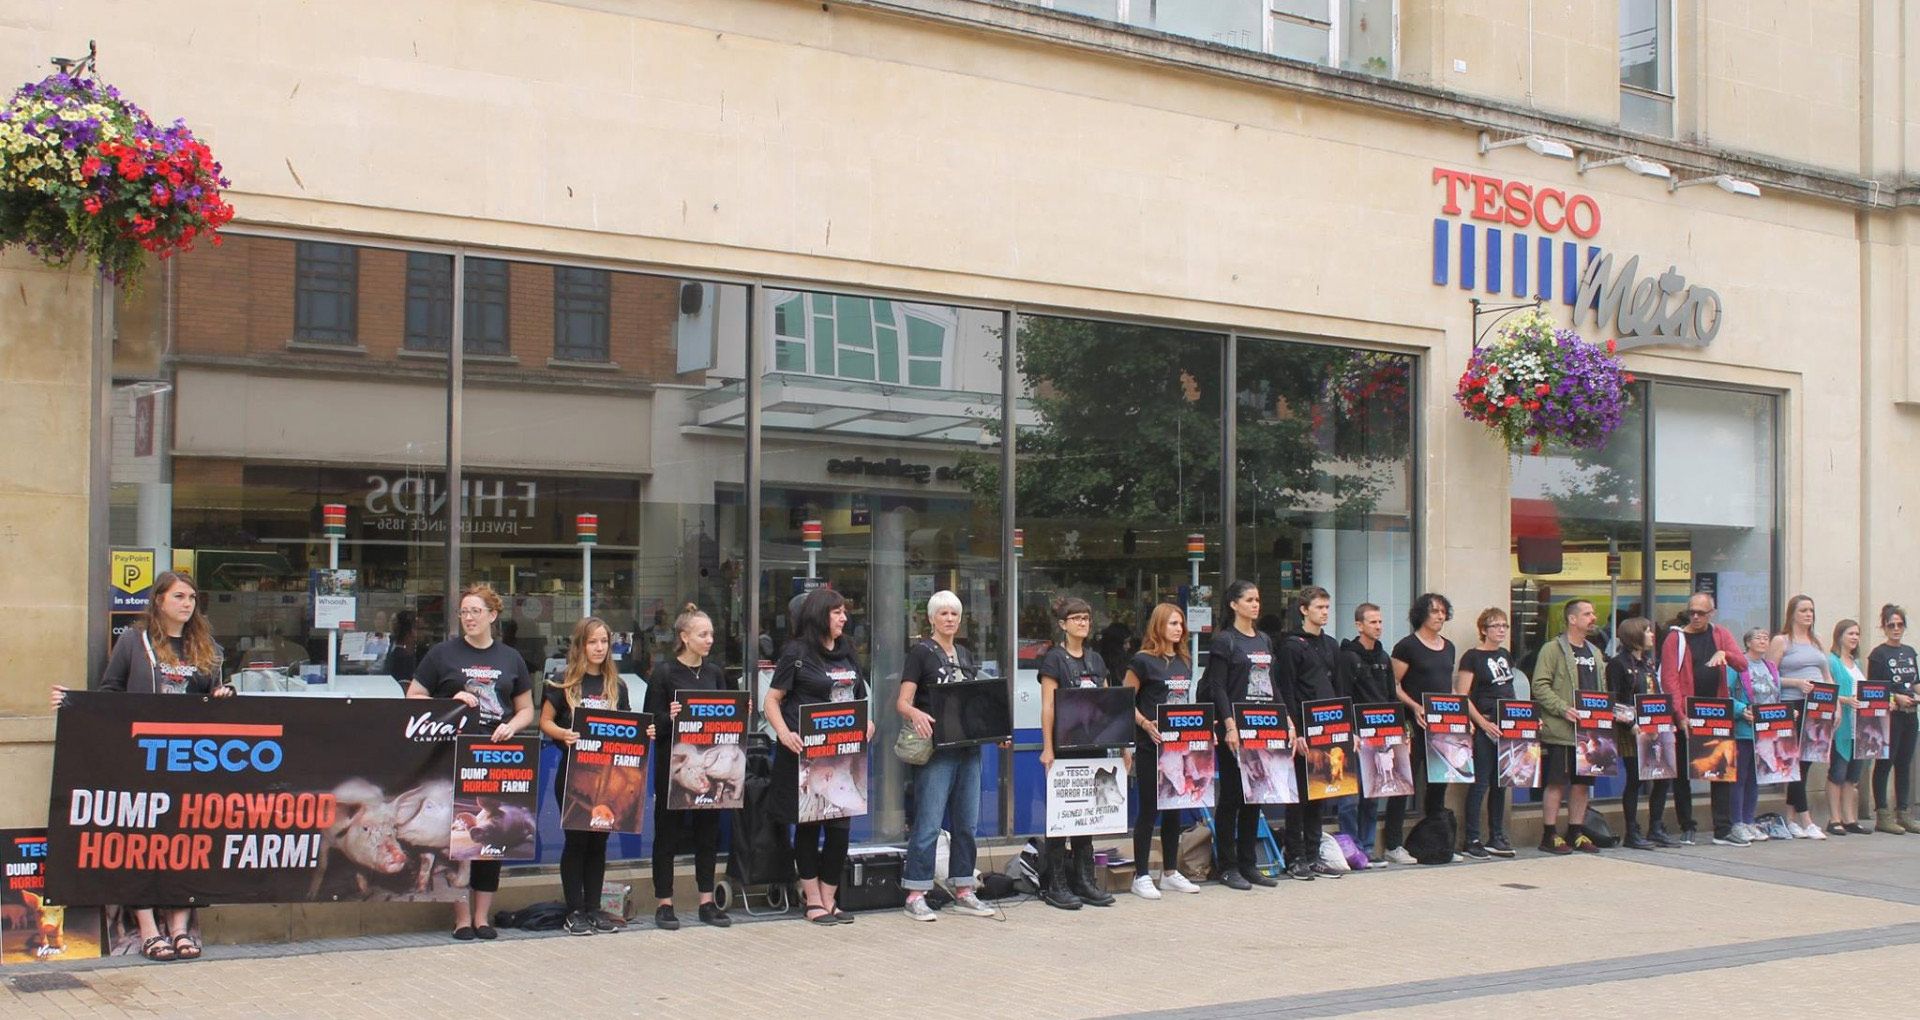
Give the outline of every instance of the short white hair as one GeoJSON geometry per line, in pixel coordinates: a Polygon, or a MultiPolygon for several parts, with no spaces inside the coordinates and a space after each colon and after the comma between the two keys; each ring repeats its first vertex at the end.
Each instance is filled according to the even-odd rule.
{"type": "Polygon", "coordinates": [[[931,621],[936,613],[944,609],[950,609],[958,613],[963,613],[963,606],[959,597],[952,590],[943,590],[935,593],[929,598],[926,609],[927,618],[931,621]]]}

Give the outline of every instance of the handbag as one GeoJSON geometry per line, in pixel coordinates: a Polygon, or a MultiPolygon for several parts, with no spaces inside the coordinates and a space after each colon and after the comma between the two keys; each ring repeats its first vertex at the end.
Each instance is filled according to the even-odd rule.
{"type": "Polygon", "coordinates": [[[906,764],[918,766],[926,764],[932,756],[934,749],[932,738],[919,736],[911,726],[903,723],[898,732],[894,742],[893,751],[896,757],[906,764]]]}

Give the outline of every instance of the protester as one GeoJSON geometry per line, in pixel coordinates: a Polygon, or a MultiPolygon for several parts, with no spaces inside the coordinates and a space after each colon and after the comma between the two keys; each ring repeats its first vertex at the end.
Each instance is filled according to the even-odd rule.
{"type": "MultiPolygon", "coordinates": [[[[670,760],[656,754],[654,785],[652,880],[656,902],[655,927],[675,931],[681,926],[673,905],[675,862],[680,853],[691,851],[694,856],[699,919],[710,926],[726,928],[732,919],[715,901],[715,874],[721,811],[712,809],[668,809],[670,760]]],[[[672,624],[674,636],[669,653],[648,683],[644,708],[655,720],[654,726],[668,735],[682,710],[681,692],[738,690],[720,665],[710,658],[715,638],[711,619],[693,603],[686,603],[672,624]]]]}
{"type": "MultiPolygon", "coordinates": [[[[934,749],[927,762],[912,769],[912,825],[901,885],[908,891],[905,910],[914,920],[934,921],[938,916],[926,900],[926,893],[933,888],[938,841],[943,819],[952,816],[947,879],[954,896],[956,912],[974,916],[995,917],[995,911],[981,902],[976,893],[977,830],[983,749],[978,745],[934,749]]],[[[967,648],[956,641],[962,618],[962,601],[953,591],[941,590],[930,598],[925,609],[930,631],[908,651],[895,705],[905,724],[923,738],[932,739],[934,718],[930,713],[930,686],[975,679],[979,670],[967,648]]]]}
{"type": "Polygon", "coordinates": [[[1765,659],[1770,635],[1764,628],[1756,628],[1745,634],[1744,643],[1748,667],[1742,671],[1729,668],[1728,684],[1735,702],[1736,771],[1737,775],[1732,795],[1732,820],[1735,833],[1751,842],[1768,841],[1771,837],[1757,826],[1758,780],[1755,752],[1755,706],[1780,703],[1780,683],[1774,666],[1765,659]]]}
{"type": "Polygon", "coordinates": [[[1875,762],[1873,776],[1876,831],[1892,834],[1920,834],[1920,823],[1910,814],[1914,758],[1920,735],[1920,715],[1915,714],[1920,692],[1920,660],[1913,648],[1904,644],[1907,617],[1903,608],[1889,604],[1881,606],[1879,621],[1886,640],[1869,655],[1868,678],[1889,686],[1893,710],[1889,727],[1890,757],[1875,762]],[[1893,778],[1897,801],[1888,801],[1888,778],[1893,778]]]}
{"type": "MultiPolygon", "coordinates": [[[[1794,709],[1797,728],[1804,711],[1806,692],[1814,682],[1834,683],[1829,667],[1829,657],[1815,632],[1815,604],[1809,596],[1800,593],[1788,601],[1780,630],[1771,640],[1768,659],[1776,666],[1782,685],[1782,700],[1794,709]]],[[[1799,764],[1799,779],[1787,786],[1786,801],[1788,830],[1796,838],[1823,840],[1828,838],[1810,814],[1806,779],[1810,764],[1804,760],[1799,764]]]]}
{"type": "Polygon", "coordinates": [[[1235,580],[1223,592],[1233,617],[1229,626],[1217,629],[1210,643],[1207,663],[1200,682],[1200,697],[1214,703],[1219,728],[1218,781],[1215,820],[1216,868],[1223,886],[1244,891],[1255,885],[1273,887],[1278,882],[1260,871],[1257,864],[1257,837],[1261,806],[1246,804],[1238,758],[1240,742],[1232,705],[1243,702],[1275,702],[1278,694],[1274,679],[1274,654],[1270,639],[1256,627],[1261,607],[1261,591],[1249,581],[1235,580]]]}
{"type": "Polygon", "coordinates": [[[1826,831],[1829,835],[1870,834],[1870,830],[1858,823],[1858,786],[1862,763],[1853,756],[1853,736],[1856,711],[1860,705],[1857,695],[1859,683],[1864,682],[1859,660],[1861,629],[1854,620],[1842,620],[1833,631],[1833,649],[1829,657],[1829,671],[1838,690],[1838,719],[1834,734],[1827,776],[1828,786],[1829,822],[1826,831]]]}
{"type": "MultiPolygon", "coordinates": [[[[1396,694],[1412,715],[1417,725],[1409,730],[1414,739],[1410,751],[1417,782],[1425,782],[1425,736],[1426,722],[1422,696],[1428,694],[1450,695],[1454,691],[1456,648],[1440,631],[1452,617],[1452,605],[1445,596],[1430,592],[1418,596],[1412,606],[1407,620],[1414,631],[1395,644],[1392,655],[1396,694]]],[[[1389,798],[1382,834],[1386,860],[1395,864],[1415,864],[1413,856],[1402,846],[1405,816],[1413,796],[1389,798]]],[[[1445,806],[1449,784],[1426,782],[1421,809],[1424,817],[1430,817],[1445,806]]]]}
{"type": "MultiPolygon", "coordinates": [[[[1691,761],[1687,702],[1694,698],[1728,698],[1727,670],[1744,671],[1750,666],[1736,639],[1724,628],[1712,622],[1716,607],[1713,595],[1699,591],[1688,599],[1684,626],[1670,629],[1662,646],[1660,664],[1662,689],[1671,697],[1682,723],[1677,733],[1678,760],[1691,761]]],[[[1750,842],[1732,831],[1732,783],[1709,783],[1714,844],[1744,846],[1750,842]]],[[[1681,843],[1691,845],[1697,840],[1691,802],[1691,780],[1682,776],[1674,782],[1675,811],[1682,828],[1681,843]]]]}
{"type": "MultiPolygon", "coordinates": [[[[600,618],[586,616],[575,625],[561,675],[545,687],[539,719],[540,731],[557,745],[560,752],[559,766],[555,769],[553,791],[556,803],[563,811],[566,801],[568,753],[580,735],[573,728],[575,713],[581,709],[630,711],[629,695],[618,674],[611,653],[611,630],[600,618]]],[[[572,936],[613,932],[620,926],[599,911],[610,833],[566,829],[560,863],[560,877],[568,912],[563,928],[572,936]]],[[[650,726],[649,740],[655,735],[650,726]]]]}
{"type": "MultiPolygon", "coordinates": [[[[96,690],[150,694],[185,694],[218,697],[232,696],[234,691],[221,676],[224,650],[215,642],[194,581],[184,572],[164,571],[154,579],[147,606],[139,621],[125,630],[115,644],[96,690]]],[[[154,962],[196,959],[202,955],[202,944],[191,932],[191,906],[129,906],[141,937],[140,955],[154,962]],[[161,929],[155,911],[165,911],[167,928],[161,929]]],[[[64,705],[68,687],[52,685],[51,704],[56,711],[64,705]]]]}
{"type": "Polygon", "coordinates": [[[1598,690],[1607,665],[1603,652],[1587,638],[1595,620],[1595,609],[1589,600],[1574,599],[1564,605],[1565,632],[1542,648],[1531,685],[1531,696],[1540,709],[1540,737],[1545,757],[1541,850],[1563,855],[1575,850],[1598,854],[1599,847],[1585,832],[1584,824],[1593,778],[1578,775],[1575,765],[1576,690],[1598,690]],[[1564,834],[1556,829],[1563,802],[1568,808],[1564,834]]]}
{"type": "MultiPolygon", "coordinates": [[[[857,660],[853,642],[845,636],[848,614],[846,599],[831,588],[821,587],[805,595],[797,609],[794,639],[783,648],[766,696],[765,716],[777,739],[770,779],[769,815],[780,824],[794,824],[794,867],[805,902],[806,919],[820,925],[849,924],[855,919],[837,906],[837,890],[845,869],[850,833],[850,818],[805,823],[799,822],[799,757],[803,748],[798,730],[800,704],[861,701],[868,699],[868,686],[857,660]]],[[[866,735],[871,742],[875,724],[869,719],[866,735]]]]}
{"type": "Polygon", "coordinates": [[[403,610],[395,615],[390,642],[383,664],[386,675],[391,676],[404,691],[413,677],[417,662],[414,644],[416,640],[416,616],[412,610],[403,610]]]}
{"type": "MultiPolygon", "coordinates": [[[[503,604],[492,586],[479,582],[461,592],[458,605],[459,635],[434,645],[420,660],[406,695],[411,698],[448,698],[460,701],[475,711],[467,726],[469,733],[489,733],[494,741],[508,740],[534,720],[530,678],[524,659],[516,650],[495,639],[494,628],[503,604]]],[[[492,901],[498,889],[501,870],[500,861],[473,860],[469,869],[470,894],[455,901],[453,938],[462,941],[495,939],[498,931],[488,922],[492,901]]]]}
{"type": "MultiPolygon", "coordinates": [[[[1381,640],[1384,630],[1383,611],[1374,603],[1361,603],[1355,610],[1356,636],[1342,643],[1342,651],[1347,661],[1346,676],[1350,685],[1345,694],[1356,704],[1389,704],[1398,701],[1392,659],[1381,640]]],[[[1385,857],[1375,845],[1376,825],[1381,799],[1363,788],[1358,796],[1341,798],[1336,808],[1340,831],[1349,836],[1373,863],[1386,864],[1385,857]]]]}
{"type": "MultiPolygon", "coordinates": [[[[1607,663],[1607,686],[1617,705],[1632,714],[1636,696],[1662,694],[1654,653],[1654,624],[1646,617],[1632,617],[1621,622],[1616,629],[1620,653],[1607,663]]],[[[1616,738],[1624,766],[1622,802],[1626,833],[1622,845],[1641,850],[1680,845],[1667,833],[1662,817],[1673,780],[1649,779],[1649,824],[1643,835],[1638,813],[1642,769],[1637,754],[1637,740],[1630,724],[1616,726],[1616,738]]],[[[1678,750],[1678,729],[1676,725],[1675,767],[1685,760],[1678,750]]],[[[1676,717],[1685,711],[1683,705],[1674,705],[1676,717]]]]}
{"type": "Polygon", "coordinates": [[[1341,878],[1342,872],[1326,865],[1319,856],[1323,830],[1321,802],[1304,795],[1309,785],[1304,736],[1308,726],[1306,706],[1309,702],[1341,698],[1349,683],[1344,675],[1344,662],[1338,640],[1324,631],[1331,614],[1331,596],[1323,587],[1309,586],[1299,593],[1300,629],[1288,635],[1280,650],[1278,689],[1288,707],[1296,737],[1296,785],[1303,793],[1298,803],[1287,806],[1287,874],[1297,880],[1311,880],[1316,877],[1341,878]]]}
{"type": "Polygon", "coordinates": [[[1193,701],[1192,667],[1186,639],[1185,616],[1178,606],[1163,602],[1153,609],[1139,651],[1132,656],[1122,682],[1135,692],[1137,814],[1133,832],[1133,845],[1136,874],[1130,891],[1146,900],[1160,899],[1162,889],[1184,893],[1201,891],[1177,869],[1181,811],[1158,809],[1158,745],[1163,741],[1156,721],[1157,709],[1164,704],[1181,704],[1193,701]],[[1158,888],[1153,880],[1150,865],[1152,838],[1157,821],[1161,841],[1162,865],[1158,888]]]}
{"type": "Polygon", "coordinates": [[[1505,645],[1511,630],[1507,614],[1499,608],[1486,608],[1475,620],[1480,642],[1459,658],[1454,692],[1467,697],[1467,705],[1473,728],[1474,780],[1468,792],[1464,830],[1467,857],[1483,860],[1492,856],[1512,857],[1516,854],[1507,838],[1504,824],[1506,792],[1499,784],[1499,701],[1515,699],[1514,665],[1505,645]],[[1484,802],[1487,840],[1481,841],[1481,809],[1484,802]]]}
{"type": "MultiPolygon", "coordinates": [[[[1105,751],[1088,751],[1056,755],[1054,744],[1054,696],[1059,689],[1104,687],[1109,685],[1108,669],[1098,652],[1087,646],[1091,625],[1091,607],[1082,599],[1068,596],[1055,602],[1054,613],[1064,639],[1050,648],[1039,664],[1038,674],[1042,689],[1041,722],[1043,742],[1041,769],[1048,770],[1055,758],[1103,758],[1105,751]]],[[[1099,907],[1112,906],[1114,898],[1095,884],[1092,838],[1089,834],[1070,837],[1047,837],[1046,884],[1043,897],[1050,905],[1063,909],[1076,909],[1082,904],[1099,907]]]]}

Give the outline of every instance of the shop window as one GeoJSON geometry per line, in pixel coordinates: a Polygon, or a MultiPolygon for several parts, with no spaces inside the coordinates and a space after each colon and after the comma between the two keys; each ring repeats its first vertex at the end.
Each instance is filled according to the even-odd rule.
{"type": "Polygon", "coordinates": [[[1053,9],[1243,49],[1267,52],[1277,56],[1383,76],[1395,73],[1398,0],[1040,0],[1053,9]]]}
{"type": "Polygon", "coordinates": [[[554,270],[554,359],[564,361],[603,363],[609,361],[610,309],[610,274],[604,270],[558,266],[554,270]]]}
{"type": "Polygon", "coordinates": [[[358,249],[350,245],[316,242],[295,242],[295,339],[304,342],[345,345],[355,344],[357,335],[358,249]]]}
{"type": "Polygon", "coordinates": [[[1674,51],[1673,0],[1621,0],[1619,7],[1619,58],[1621,89],[1621,126],[1628,130],[1669,137],[1673,135],[1675,92],[1673,78],[1674,51]]]}
{"type": "MultiPolygon", "coordinates": [[[[411,252],[407,260],[406,349],[417,351],[447,351],[452,331],[452,256],[411,252]]],[[[509,283],[508,262],[470,256],[465,259],[463,346],[467,354],[502,356],[508,355],[508,321],[509,283]]]]}
{"type": "Polygon", "coordinates": [[[1774,558],[1776,546],[1776,397],[1766,394],[1660,382],[1652,387],[1654,474],[1654,536],[1661,567],[1656,586],[1657,622],[1673,621],[1693,591],[1712,591],[1718,604],[1717,622],[1738,634],[1748,628],[1777,626],[1774,558]]]}
{"type": "Polygon", "coordinates": [[[852,380],[937,388],[947,385],[950,341],[956,322],[942,306],[850,296],[773,291],[773,370],[852,380]]]}

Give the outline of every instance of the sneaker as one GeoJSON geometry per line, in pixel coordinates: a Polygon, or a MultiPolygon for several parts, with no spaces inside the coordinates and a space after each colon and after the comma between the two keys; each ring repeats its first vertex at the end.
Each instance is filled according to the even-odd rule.
{"type": "Polygon", "coordinates": [[[1692,846],[1697,845],[1697,830],[1693,828],[1685,828],[1682,833],[1679,840],[1680,844],[1686,846],[1692,846]]]}
{"type": "Polygon", "coordinates": [[[1219,879],[1223,885],[1231,889],[1243,891],[1253,889],[1252,883],[1236,869],[1229,868],[1222,872],[1219,879]]]}
{"type": "Polygon", "coordinates": [[[904,911],[912,920],[931,922],[937,920],[937,912],[926,902],[926,897],[923,895],[910,897],[905,904],[904,911]]]}
{"type": "Polygon", "coordinates": [[[1489,853],[1495,857],[1510,858],[1515,857],[1515,851],[1506,838],[1504,834],[1494,836],[1486,846],[1489,853]]]}
{"type": "Polygon", "coordinates": [[[1161,892],[1154,884],[1150,876],[1142,875],[1132,881],[1130,889],[1133,894],[1147,900],[1158,900],[1162,898],[1161,892]]]}
{"type": "Polygon", "coordinates": [[[680,929],[680,923],[672,905],[662,905],[657,908],[654,919],[655,927],[661,930],[671,931],[680,929]]]}
{"type": "Polygon", "coordinates": [[[1310,881],[1314,879],[1315,875],[1313,870],[1303,862],[1292,865],[1285,871],[1289,878],[1300,881],[1310,881]]]}
{"type": "Polygon", "coordinates": [[[1410,865],[1417,863],[1416,859],[1402,847],[1395,847],[1387,850],[1384,855],[1384,859],[1391,864],[1410,865]]]}
{"type": "Polygon", "coordinates": [[[699,905],[698,912],[699,919],[704,923],[714,927],[725,928],[731,926],[731,917],[715,903],[703,903],[699,905]]]}
{"type": "Polygon", "coordinates": [[[1239,873],[1252,885],[1263,887],[1276,887],[1279,881],[1267,875],[1258,868],[1242,868],[1239,873]]]}
{"type": "Polygon", "coordinates": [[[1474,839],[1467,847],[1465,852],[1467,856],[1477,860],[1487,860],[1492,856],[1483,842],[1474,839]]]}
{"type": "Polygon", "coordinates": [[[569,935],[580,936],[585,936],[594,934],[593,926],[584,913],[575,911],[568,914],[564,923],[564,929],[569,935]]]}
{"type": "Polygon", "coordinates": [[[1818,841],[1826,840],[1829,836],[1817,826],[1812,824],[1801,827],[1804,834],[1804,838],[1809,838],[1818,841]]]}
{"type": "Polygon", "coordinates": [[[1750,846],[1750,841],[1737,831],[1730,831],[1725,835],[1716,834],[1712,839],[1712,843],[1716,845],[1742,847],[1750,846]]]}
{"type": "Polygon", "coordinates": [[[1161,890],[1188,894],[1197,894],[1201,892],[1200,888],[1179,871],[1168,871],[1162,873],[1160,884],[1161,890]]]}
{"type": "Polygon", "coordinates": [[[1315,863],[1309,866],[1309,870],[1318,877],[1337,879],[1344,877],[1344,873],[1323,863],[1315,863]]]}
{"type": "Polygon", "coordinates": [[[1571,848],[1583,853],[1598,854],[1601,850],[1585,832],[1580,832],[1571,842],[1571,848]]]}
{"type": "Polygon", "coordinates": [[[956,913],[980,917],[998,917],[996,910],[982,902],[973,888],[969,886],[960,888],[955,894],[953,909],[956,913]]]}
{"type": "Polygon", "coordinates": [[[1558,832],[1550,832],[1542,837],[1540,849],[1546,852],[1557,855],[1567,855],[1573,852],[1571,847],[1563,837],[1558,832]]]}
{"type": "Polygon", "coordinates": [[[1749,823],[1744,826],[1743,835],[1751,842],[1761,842],[1771,840],[1770,835],[1756,824],[1749,823]]]}

